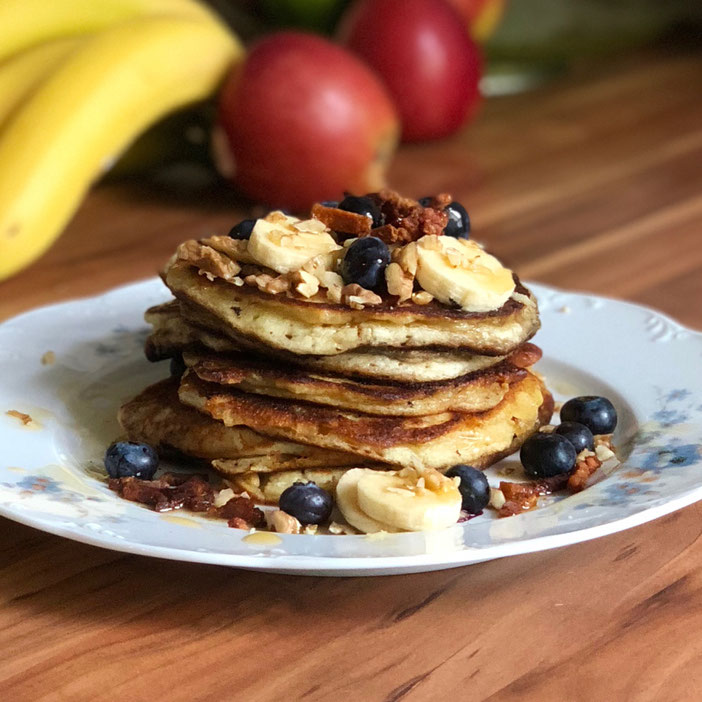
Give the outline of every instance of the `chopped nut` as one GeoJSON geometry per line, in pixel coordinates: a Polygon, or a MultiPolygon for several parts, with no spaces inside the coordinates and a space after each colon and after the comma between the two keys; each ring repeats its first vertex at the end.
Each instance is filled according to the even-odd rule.
{"type": "Polygon", "coordinates": [[[582,451],[578,453],[576,457],[576,461],[579,462],[585,461],[588,457],[595,456],[595,452],[588,450],[590,449],[583,449],[582,451]]]}
{"type": "Polygon", "coordinates": [[[323,222],[316,218],[312,218],[294,223],[293,227],[301,232],[310,233],[324,233],[329,231],[328,227],[323,222]]]}
{"type": "Polygon", "coordinates": [[[389,294],[398,297],[401,303],[411,298],[414,284],[414,280],[412,276],[406,273],[398,263],[393,262],[388,265],[385,271],[386,282],[389,294]]]}
{"type": "Polygon", "coordinates": [[[338,249],[327,253],[319,254],[306,262],[302,267],[302,270],[311,274],[318,278],[324,274],[335,270],[337,264],[343,249],[338,249]]]}
{"type": "Polygon", "coordinates": [[[231,280],[241,269],[238,263],[218,251],[195,240],[190,240],[181,244],[177,250],[177,258],[197,268],[202,275],[206,275],[211,280],[215,278],[221,278],[225,280],[231,280]]]}
{"type": "Polygon", "coordinates": [[[371,291],[361,287],[360,285],[354,283],[346,286],[341,291],[341,299],[343,303],[348,305],[355,309],[362,309],[366,305],[377,305],[382,303],[382,298],[371,291]]]}
{"type": "Polygon", "coordinates": [[[343,277],[337,273],[330,271],[325,271],[316,276],[319,282],[322,287],[329,289],[333,287],[338,287],[340,292],[344,285],[343,277]]]}
{"type": "Polygon", "coordinates": [[[599,444],[595,446],[595,453],[598,460],[603,463],[611,458],[615,457],[615,453],[609,448],[603,444],[599,444]]]}
{"type": "Polygon", "coordinates": [[[303,270],[300,270],[293,273],[291,277],[291,280],[294,290],[304,297],[309,298],[315,295],[319,289],[319,280],[313,275],[303,270]]]}
{"type": "Polygon", "coordinates": [[[465,257],[461,252],[450,248],[446,250],[445,255],[450,265],[454,268],[459,268],[463,266],[465,257]]]}
{"type": "Polygon", "coordinates": [[[248,240],[243,240],[233,239],[228,236],[218,235],[203,239],[199,242],[203,245],[208,246],[222,254],[239,263],[246,263],[250,264],[255,263],[255,259],[248,253],[248,240]]]}
{"type": "Polygon", "coordinates": [[[400,265],[405,272],[414,277],[416,274],[418,263],[417,247],[415,242],[411,242],[405,246],[399,247],[394,250],[392,256],[392,260],[400,265]]]}
{"type": "Polygon", "coordinates": [[[303,527],[301,533],[308,535],[314,535],[317,533],[318,529],[318,525],[316,524],[308,524],[303,527]]]}
{"type": "Polygon", "coordinates": [[[280,275],[276,277],[263,273],[265,274],[247,275],[244,279],[244,283],[250,286],[258,287],[259,290],[273,295],[288,291],[290,288],[290,278],[286,275],[280,275]]]}
{"type": "Polygon", "coordinates": [[[274,210],[266,215],[264,219],[268,222],[275,224],[287,224],[291,220],[295,219],[290,217],[280,210],[274,210]]]}
{"type": "Polygon", "coordinates": [[[344,534],[349,535],[353,535],[358,533],[354,528],[348,525],[341,524],[337,522],[332,521],[329,526],[328,529],[331,534],[338,535],[344,534]]]}
{"type": "Polygon", "coordinates": [[[335,304],[340,304],[342,297],[342,286],[336,285],[331,285],[327,290],[327,297],[329,301],[335,304]]]}
{"type": "Polygon", "coordinates": [[[430,250],[439,251],[443,251],[439,237],[435,235],[427,236],[422,241],[423,248],[430,250]]]}
{"type": "Polygon", "coordinates": [[[250,530],[250,524],[244,519],[240,517],[234,517],[228,520],[228,527],[233,528],[245,530],[250,530]]]}
{"type": "Polygon", "coordinates": [[[544,425],[539,428],[539,432],[549,434],[554,432],[556,428],[556,426],[551,424],[546,424],[548,425],[544,425]]]}
{"type": "Polygon", "coordinates": [[[610,434],[603,435],[595,435],[594,440],[595,438],[595,446],[599,446],[601,445],[606,447],[613,451],[614,451],[614,446],[611,441],[612,435],[610,434]]]}
{"type": "Polygon", "coordinates": [[[281,533],[296,534],[300,533],[301,524],[296,518],[279,509],[272,512],[269,517],[271,525],[276,532],[281,533]]]}
{"type": "Polygon", "coordinates": [[[49,350],[44,353],[41,358],[41,365],[51,365],[55,363],[56,357],[53,351],[49,350]]]}
{"type": "Polygon", "coordinates": [[[445,478],[438,471],[434,470],[426,470],[423,474],[423,478],[419,478],[424,480],[428,490],[435,492],[439,490],[445,482],[445,478]]]}
{"type": "Polygon", "coordinates": [[[434,297],[429,293],[425,291],[420,291],[412,294],[412,300],[415,304],[422,305],[426,305],[433,301],[434,297]]]}
{"type": "Polygon", "coordinates": [[[490,493],[489,506],[499,511],[504,505],[506,501],[505,495],[500,489],[496,488],[490,488],[490,493]]]}
{"type": "Polygon", "coordinates": [[[216,507],[222,507],[233,498],[236,496],[232,488],[226,488],[215,493],[213,505],[216,507]]]}

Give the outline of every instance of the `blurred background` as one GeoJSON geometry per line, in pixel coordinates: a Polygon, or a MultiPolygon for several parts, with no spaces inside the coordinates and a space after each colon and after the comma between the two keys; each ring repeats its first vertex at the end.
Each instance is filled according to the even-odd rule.
{"type": "Polygon", "coordinates": [[[500,256],[549,281],[542,247],[565,243],[579,243],[667,201],[672,190],[684,199],[687,188],[698,188],[699,161],[695,138],[699,115],[702,4],[679,0],[225,0],[3,0],[0,4],[0,281],[38,273],[62,288],[53,257],[76,256],[78,250],[106,257],[104,241],[120,242],[132,276],[150,274],[175,243],[194,234],[225,233],[236,222],[276,206],[300,213],[316,201],[340,199],[345,191],[360,194],[388,185],[414,198],[449,191],[470,209],[477,231],[500,256]],[[133,237],[125,224],[138,211],[152,228],[153,256],[132,261],[133,237]],[[655,147],[680,159],[675,170],[650,170],[640,158],[655,147]],[[597,219],[608,197],[617,199],[606,222],[597,219]],[[52,245],[67,230],[68,235],[55,254],[52,245]],[[630,174],[613,188],[614,173],[630,174]],[[588,203],[575,201],[583,192],[591,192],[588,203]]]}

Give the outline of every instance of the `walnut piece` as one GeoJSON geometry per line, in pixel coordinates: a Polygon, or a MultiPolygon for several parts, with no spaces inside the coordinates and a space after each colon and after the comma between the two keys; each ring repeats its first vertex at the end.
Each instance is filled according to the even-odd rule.
{"type": "Polygon", "coordinates": [[[413,277],[416,276],[418,261],[417,248],[416,243],[412,242],[404,246],[395,248],[392,253],[392,261],[398,263],[405,272],[413,277]]]}
{"type": "Polygon", "coordinates": [[[341,293],[341,300],[344,304],[348,305],[354,309],[363,309],[366,305],[370,306],[377,305],[382,303],[382,298],[373,292],[364,288],[357,284],[353,283],[342,288],[341,293]]]}
{"type": "Polygon", "coordinates": [[[263,273],[265,274],[249,275],[244,278],[244,283],[249,286],[256,287],[263,292],[274,295],[286,292],[290,289],[291,281],[289,275],[280,275],[276,277],[263,273]]]}
{"type": "Polygon", "coordinates": [[[237,240],[225,235],[217,235],[200,240],[200,243],[213,249],[233,260],[239,263],[245,263],[252,264],[257,263],[248,251],[248,240],[237,240]]]}
{"type": "Polygon", "coordinates": [[[218,278],[231,281],[242,269],[237,262],[216,250],[195,240],[190,240],[181,244],[177,250],[177,258],[197,268],[200,274],[207,276],[211,280],[218,278]]]}
{"type": "Polygon", "coordinates": [[[300,270],[291,274],[291,283],[294,290],[304,297],[309,298],[315,295],[319,289],[319,280],[312,274],[302,270],[300,270]]]}
{"type": "Polygon", "coordinates": [[[425,291],[419,291],[412,294],[412,300],[415,304],[422,305],[426,305],[433,301],[434,297],[429,293],[425,291]]]}
{"type": "Polygon", "coordinates": [[[404,302],[411,299],[414,285],[414,278],[403,270],[399,263],[392,262],[386,267],[385,274],[388,293],[398,297],[399,302],[404,302]]]}
{"type": "Polygon", "coordinates": [[[275,531],[279,533],[296,534],[300,533],[301,524],[295,517],[279,509],[272,512],[269,516],[271,526],[275,531]]]}

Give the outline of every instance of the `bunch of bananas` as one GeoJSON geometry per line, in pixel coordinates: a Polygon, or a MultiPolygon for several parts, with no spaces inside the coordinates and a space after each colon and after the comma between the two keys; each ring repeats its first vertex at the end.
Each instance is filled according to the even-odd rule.
{"type": "Polygon", "coordinates": [[[73,214],[89,187],[139,134],[167,113],[212,95],[233,63],[242,59],[244,51],[239,41],[208,8],[192,0],[0,0],[0,281],[33,262],[52,244],[73,214]]]}

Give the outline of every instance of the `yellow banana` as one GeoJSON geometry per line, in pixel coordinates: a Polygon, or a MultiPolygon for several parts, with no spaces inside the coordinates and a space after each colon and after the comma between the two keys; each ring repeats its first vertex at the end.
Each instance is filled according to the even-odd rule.
{"type": "Polygon", "coordinates": [[[79,46],[81,40],[74,38],[66,38],[52,41],[30,48],[0,64],[0,128],[11,113],[29,96],[39,83],[48,77],[60,63],[64,59],[79,46]]]}
{"type": "Polygon", "coordinates": [[[144,18],[119,24],[85,41],[32,96],[13,117],[0,135],[0,281],[33,261],[53,242],[74,212],[93,180],[100,175],[104,165],[116,157],[143,130],[165,114],[186,104],[203,99],[214,91],[234,60],[244,55],[239,41],[217,22],[160,17],[144,18]]]}
{"type": "Polygon", "coordinates": [[[33,46],[55,38],[88,34],[108,28],[116,23],[141,16],[162,15],[212,19],[214,15],[209,9],[195,0],[0,0],[0,60],[33,46]]]}

